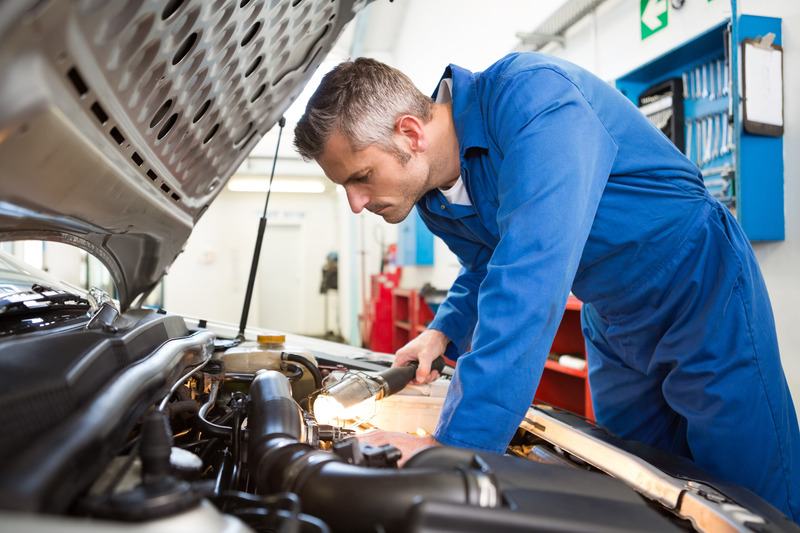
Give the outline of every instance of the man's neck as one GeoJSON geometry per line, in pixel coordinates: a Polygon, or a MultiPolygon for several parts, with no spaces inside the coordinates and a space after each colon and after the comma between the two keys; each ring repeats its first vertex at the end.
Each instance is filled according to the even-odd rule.
{"type": "Polygon", "coordinates": [[[449,102],[444,104],[434,104],[433,117],[430,123],[433,128],[432,133],[435,140],[435,150],[432,155],[436,159],[431,162],[432,167],[436,169],[436,187],[447,189],[453,186],[460,176],[460,155],[458,141],[452,117],[452,107],[449,102]]]}

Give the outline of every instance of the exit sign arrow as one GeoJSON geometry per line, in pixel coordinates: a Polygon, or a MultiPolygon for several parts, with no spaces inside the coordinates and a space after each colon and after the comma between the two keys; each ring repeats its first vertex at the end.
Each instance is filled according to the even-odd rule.
{"type": "Polygon", "coordinates": [[[668,22],[667,15],[667,0],[641,0],[640,5],[640,14],[642,37],[644,39],[666,27],[668,22]]]}

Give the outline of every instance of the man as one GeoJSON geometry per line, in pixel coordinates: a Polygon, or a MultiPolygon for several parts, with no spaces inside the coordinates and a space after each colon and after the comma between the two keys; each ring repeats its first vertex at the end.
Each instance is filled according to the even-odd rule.
{"type": "Polygon", "coordinates": [[[641,441],[691,459],[715,476],[746,486],[796,520],[800,519],[800,431],[781,364],[768,294],[752,250],[734,216],[706,192],[699,170],[619,92],[578,66],[539,53],[510,54],[479,74],[450,65],[432,99],[419,92],[404,74],[368,58],[343,63],[325,76],[296,128],[295,146],[304,158],[317,160],[329,179],[344,187],[353,212],[372,211],[391,223],[401,222],[415,205],[424,222],[458,257],[463,267],[428,330],[397,352],[397,366],[419,359],[418,382],[431,381],[430,362],[443,353],[458,362],[434,437],[393,436],[391,442],[405,452],[436,443],[502,453],[531,403],[570,290],[583,301],[582,318],[595,419],[623,438],[641,441]]]}

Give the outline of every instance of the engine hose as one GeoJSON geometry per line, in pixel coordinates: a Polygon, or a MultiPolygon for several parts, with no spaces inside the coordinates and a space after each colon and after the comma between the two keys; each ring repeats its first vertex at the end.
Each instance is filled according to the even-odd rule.
{"type": "Polygon", "coordinates": [[[287,376],[287,379],[291,382],[295,382],[300,380],[303,376],[303,371],[301,366],[297,364],[289,362],[286,362],[284,365],[287,371],[292,371],[291,375],[287,376]]]}
{"type": "Polygon", "coordinates": [[[231,450],[233,457],[233,471],[231,485],[231,489],[238,490],[242,459],[242,449],[243,431],[241,427],[243,419],[246,416],[245,409],[246,402],[242,394],[242,398],[234,396],[232,424],[232,435],[231,450]]]}
{"type": "Polygon", "coordinates": [[[198,412],[199,408],[198,402],[194,400],[179,400],[166,405],[165,412],[170,416],[182,413],[187,413],[194,414],[198,412]]]}
{"type": "Polygon", "coordinates": [[[209,435],[223,438],[230,439],[232,435],[232,428],[228,426],[222,426],[212,422],[207,419],[207,414],[215,405],[220,383],[218,380],[212,382],[207,402],[199,409],[198,416],[203,432],[209,435]]]}
{"type": "Polygon", "coordinates": [[[227,450],[222,450],[216,465],[217,475],[215,481],[215,485],[212,493],[216,496],[230,489],[233,465],[233,455],[227,450]]]}
{"type": "Polygon", "coordinates": [[[334,531],[373,532],[378,524],[387,532],[406,530],[409,513],[416,504],[425,500],[487,506],[497,505],[497,488],[486,473],[469,465],[469,461],[445,468],[379,469],[350,465],[333,453],[314,449],[302,442],[302,417],[298,406],[292,399],[288,381],[280,372],[268,371],[257,376],[250,388],[249,435],[249,468],[260,493],[295,492],[301,499],[304,512],[324,519],[334,531]]]}
{"type": "Polygon", "coordinates": [[[284,360],[293,362],[302,365],[310,374],[313,377],[315,390],[319,390],[323,387],[322,380],[323,382],[323,377],[318,367],[314,363],[304,356],[287,352],[282,352],[280,357],[284,360]]]}

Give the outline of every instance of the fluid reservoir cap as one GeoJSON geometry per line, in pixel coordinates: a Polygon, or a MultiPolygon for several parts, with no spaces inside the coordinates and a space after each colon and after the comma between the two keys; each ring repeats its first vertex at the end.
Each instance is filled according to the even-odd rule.
{"type": "Polygon", "coordinates": [[[257,335],[257,342],[260,344],[276,344],[285,342],[285,335],[257,335]]]}

